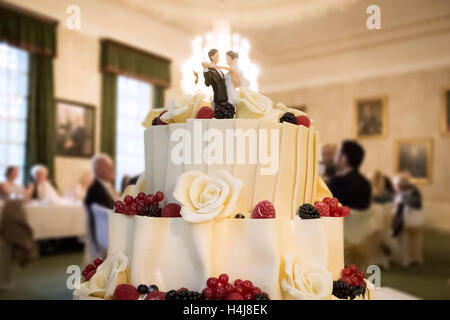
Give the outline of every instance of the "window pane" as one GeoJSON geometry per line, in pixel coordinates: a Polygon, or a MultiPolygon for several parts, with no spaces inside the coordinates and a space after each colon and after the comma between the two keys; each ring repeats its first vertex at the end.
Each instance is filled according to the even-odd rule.
{"type": "Polygon", "coordinates": [[[140,124],[148,112],[151,105],[151,98],[152,90],[151,85],[145,82],[122,76],[118,76],[117,113],[116,161],[116,189],[120,189],[122,179],[126,174],[130,177],[143,173],[144,169],[144,130],[140,124]]]}
{"type": "Polygon", "coordinates": [[[18,165],[20,168],[20,174],[19,179],[23,178],[23,165],[25,161],[25,150],[26,134],[27,112],[28,86],[28,52],[18,49],[5,43],[0,43],[0,156],[0,173],[2,176],[6,167],[12,165],[18,165]]]}

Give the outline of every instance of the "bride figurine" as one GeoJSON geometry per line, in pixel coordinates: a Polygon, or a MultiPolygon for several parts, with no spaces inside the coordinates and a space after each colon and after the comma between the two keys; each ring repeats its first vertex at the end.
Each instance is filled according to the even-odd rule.
{"type": "Polygon", "coordinates": [[[249,86],[249,82],[244,76],[242,71],[238,65],[238,53],[230,50],[226,54],[226,58],[227,66],[223,66],[217,65],[213,63],[205,63],[203,64],[209,68],[228,70],[224,77],[227,92],[228,102],[234,105],[238,102],[239,98],[239,93],[237,90],[237,88],[249,86]]]}

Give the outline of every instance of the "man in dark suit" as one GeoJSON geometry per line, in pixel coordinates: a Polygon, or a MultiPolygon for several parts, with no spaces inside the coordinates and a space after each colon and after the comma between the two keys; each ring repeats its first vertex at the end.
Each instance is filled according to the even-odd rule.
{"type": "Polygon", "coordinates": [[[114,208],[114,204],[118,197],[113,185],[115,173],[114,164],[111,158],[106,155],[102,154],[94,157],[92,161],[94,174],[94,180],[88,189],[84,200],[84,204],[88,213],[90,231],[91,238],[94,244],[97,246],[95,232],[95,222],[91,208],[91,204],[97,204],[110,209],[114,208]]]}
{"type": "Polygon", "coordinates": [[[340,203],[354,209],[364,210],[369,208],[371,200],[371,186],[368,180],[359,172],[359,168],[363,160],[365,152],[363,148],[355,141],[344,141],[339,151],[336,155],[335,159],[336,175],[329,180],[328,186],[333,195],[338,198],[340,203]]]}
{"type": "MultiPolygon", "coordinates": [[[[214,94],[214,104],[218,105],[223,102],[227,102],[228,100],[227,90],[225,82],[225,77],[223,73],[220,69],[213,68],[209,68],[207,63],[203,62],[205,83],[206,86],[212,86],[214,94]]],[[[211,61],[211,64],[216,65],[219,61],[219,53],[217,49],[212,49],[207,53],[211,61]]]]}

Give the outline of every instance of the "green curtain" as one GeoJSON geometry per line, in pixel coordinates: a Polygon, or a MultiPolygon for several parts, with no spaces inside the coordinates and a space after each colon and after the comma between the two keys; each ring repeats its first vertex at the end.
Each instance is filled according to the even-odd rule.
{"type": "Polygon", "coordinates": [[[109,73],[126,75],[140,79],[151,83],[155,86],[165,88],[170,85],[170,60],[133,48],[120,44],[111,40],[102,40],[101,47],[101,68],[104,73],[109,73]]]}
{"type": "Polygon", "coordinates": [[[153,88],[153,96],[152,107],[155,108],[163,108],[164,106],[164,89],[163,87],[155,86],[153,88]]]}
{"type": "Polygon", "coordinates": [[[52,57],[36,54],[30,54],[29,59],[29,84],[28,107],[27,130],[26,157],[26,164],[27,176],[31,167],[38,163],[46,165],[49,170],[49,177],[54,179],[54,164],[55,150],[56,146],[55,141],[56,128],[53,77],[53,61],[52,57]]]}
{"type": "Polygon", "coordinates": [[[12,45],[19,47],[28,51],[31,53],[52,56],[56,55],[56,33],[55,28],[58,22],[52,21],[44,21],[35,17],[17,12],[11,9],[5,8],[0,6],[0,41],[5,41],[12,45]]]}
{"type": "Polygon", "coordinates": [[[115,158],[116,142],[115,140],[116,136],[116,129],[117,107],[116,108],[117,100],[117,76],[114,74],[103,74],[102,87],[101,125],[101,151],[109,155],[114,159],[115,158]]]}

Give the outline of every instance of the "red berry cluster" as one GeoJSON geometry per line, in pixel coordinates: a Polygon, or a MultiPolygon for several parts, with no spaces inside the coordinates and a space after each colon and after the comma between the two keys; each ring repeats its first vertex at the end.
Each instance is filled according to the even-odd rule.
{"type": "Polygon", "coordinates": [[[104,261],[100,258],[98,258],[94,260],[92,264],[88,264],[84,269],[82,272],[82,275],[84,279],[84,282],[90,280],[92,276],[96,273],[97,267],[101,265],[103,262],[104,261]]]}
{"type": "Polygon", "coordinates": [[[307,116],[303,115],[301,115],[296,117],[297,119],[297,124],[300,125],[304,126],[309,128],[310,126],[310,120],[307,116]]]}
{"type": "Polygon", "coordinates": [[[159,191],[154,194],[146,194],[142,192],[135,197],[128,195],[124,198],[124,201],[116,201],[114,208],[116,213],[120,213],[128,215],[133,215],[140,214],[143,209],[148,206],[159,206],[159,202],[164,201],[164,192],[159,191]]]}
{"type": "Polygon", "coordinates": [[[229,276],[226,274],[221,274],[218,278],[210,277],[207,281],[207,287],[202,290],[203,296],[206,300],[250,300],[254,299],[256,295],[260,295],[262,294],[268,296],[267,294],[261,291],[261,289],[253,285],[252,281],[246,280],[244,281],[240,279],[235,280],[233,284],[229,282],[229,276]]]}
{"type": "Polygon", "coordinates": [[[274,206],[270,201],[266,200],[265,200],[258,203],[253,210],[251,217],[253,219],[263,219],[276,218],[276,212],[274,206]]]}
{"type": "Polygon", "coordinates": [[[314,203],[314,207],[319,211],[320,215],[320,216],[331,217],[344,217],[349,215],[350,211],[349,207],[345,206],[340,206],[337,198],[331,198],[327,197],[322,200],[322,202],[316,202],[314,203]]]}
{"type": "Polygon", "coordinates": [[[363,272],[359,271],[356,265],[352,264],[344,268],[341,272],[341,280],[345,281],[349,286],[359,286],[366,287],[366,284],[364,280],[365,276],[363,272]]]}

